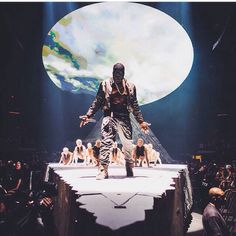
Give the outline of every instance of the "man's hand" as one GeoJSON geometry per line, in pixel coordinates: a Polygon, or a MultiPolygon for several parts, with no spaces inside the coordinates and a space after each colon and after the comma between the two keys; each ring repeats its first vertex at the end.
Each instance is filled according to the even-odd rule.
{"type": "Polygon", "coordinates": [[[48,197],[44,197],[40,203],[42,204],[40,205],[42,205],[49,208],[50,207],[53,205],[53,201],[52,198],[48,197]]]}
{"type": "Polygon", "coordinates": [[[53,210],[53,199],[50,197],[44,197],[40,202],[40,206],[42,206],[49,210],[53,210]]]}
{"type": "Polygon", "coordinates": [[[85,125],[89,122],[89,119],[87,115],[84,115],[80,116],[80,120],[81,118],[82,120],[80,123],[80,127],[84,126],[85,125]]]}
{"type": "Polygon", "coordinates": [[[148,128],[149,130],[149,126],[152,124],[146,122],[142,122],[140,125],[142,131],[147,134],[149,132],[148,128]]]}

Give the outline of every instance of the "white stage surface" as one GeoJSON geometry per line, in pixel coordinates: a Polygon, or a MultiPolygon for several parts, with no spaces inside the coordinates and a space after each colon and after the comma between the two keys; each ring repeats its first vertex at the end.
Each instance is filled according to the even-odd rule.
{"type": "MultiPolygon", "coordinates": [[[[149,168],[145,167],[134,167],[134,177],[130,178],[126,177],[125,167],[115,166],[109,166],[109,179],[101,180],[96,180],[95,177],[98,171],[97,167],[90,167],[81,165],[73,166],[66,166],[62,164],[49,163],[48,168],[50,168],[67,184],[75,191],[78,197],[76,201],[79,203],[81,209],[84,209],[88,212],[93,214],[96,219],[96,223],[114,230],[130,225],[136,222],[141,222],[145,220],[145,211],[153,209],[155,198],[161,198],[165,195],[167,190],[175,190],[173,178],[179,178],[180,173],[184,173],[187,185],[191,186],[186,165],[166,164],[155,166],[149,168]]],[[[191,187],[184,196],[187,201],[190,208],[192,204],[191,187]]]]}

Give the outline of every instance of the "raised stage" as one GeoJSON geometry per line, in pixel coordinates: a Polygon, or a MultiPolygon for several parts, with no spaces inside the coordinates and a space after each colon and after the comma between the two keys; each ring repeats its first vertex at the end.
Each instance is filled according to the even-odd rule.
{"type": "Polygon", "coordinates": [[[138,167],[134,167],[134,178],[126,178],[125,167],[115,166],[109,166],[109,179],[103,180],[96,180],[97,167],[89,167],[81,165],[73,166],[65,166],[61,164],[50,163],[48,166],[47,177],[45,177],[58,184],[59,195],[55,200],[55,220],[60,236],[79,235],[87,236],[91,235],[95,236],[100,235],[104,236],[109,235],[136,236],[147,235],[183,235],[187,227],[192,205],[192,194],[190,181],[186,165],[176,165],[170,164],[154,166],[150,168],[138,167]]]}

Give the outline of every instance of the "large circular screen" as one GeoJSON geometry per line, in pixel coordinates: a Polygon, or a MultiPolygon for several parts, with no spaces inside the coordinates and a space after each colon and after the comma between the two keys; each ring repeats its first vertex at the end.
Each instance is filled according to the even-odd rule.
{"type": "Polygon", "coordinates": [[[193,49],[191,41],[188,35],[181,25],[171,17],[159,10],[138,3],[118,2],[103,2],[89,5],[74,11],[64,17],[54,25],[47,35],[43,48],[43,62],[46,70],[50,78],[59,89],[79,94],[83,93],[96,95],[99,83],[103,80],[109,78],[112,74],[112,68],[115,63],[120,62],[124,64],[126,69],[125,74],[126,79],[132,82],[136,85],[138,98],[140,104],[146,104],[162,98],[168,95],[181,85],[186,78],[191,68],[193,60],[193,49]]]}

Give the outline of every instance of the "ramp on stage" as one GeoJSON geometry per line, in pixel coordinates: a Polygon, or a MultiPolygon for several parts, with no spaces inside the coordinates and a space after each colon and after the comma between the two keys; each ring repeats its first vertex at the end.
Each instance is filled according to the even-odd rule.
{"type": "Polygon", "coordinates": [[[55,164],[51,163],[48,166],[49,179],[57,184],[59,193],[55,201],[55,211],[54,209],[55,220],[60,236],[75,236],[73,235],[94,236],[98,235],[105,236],[111,236],[115,235],[130,236],[169,235],[183,235],[189,223],[189,217],[191,212],[192,202],[192,197],[191,186],[186,165],[176,165],[168,164],[150,168],[138,167],[134,168],[135,177],[127,179],[124,167],[112,166],[109,167],[109,179],[103,180],[96,180],[97,168],[84,166],[65,166],[61,164],[55,164]]]}

